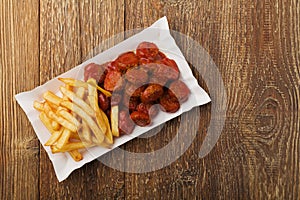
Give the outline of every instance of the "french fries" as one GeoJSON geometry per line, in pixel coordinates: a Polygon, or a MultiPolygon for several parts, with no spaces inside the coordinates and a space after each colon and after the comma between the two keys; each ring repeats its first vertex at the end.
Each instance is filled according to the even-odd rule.
{"type": "Polygon", "coordinates": [[[118,110],[118,106],[112,106],[111,111],[111,127],[113,136],[119,137],[118,121],[118,115],[119,111],[118,110]]]}
{"type": "Polygon", "coordinates": [[[107,96],[111,96],[111,93],[99,87],[94,79],[90,79],[86,82],[69,78],[59,78],[65,85],[60,87],[59,89],[63,97],[58,96],[49,90],[43,94],[44,102],[34,101],[33,106],[36,110],[40,112],[39,118],[51,134],[45,145],[51,148],[52,153],[61,153],[68,152],[75,161],[79,161],[83,159],[82,151],[79,150],[98,145],[109,148],[112,143],[113,145],[113,136],[119,137],[118,126],[118,107],[112,107],[111,116],[111,125],[105,113],[99,108],[98,101],[98,90],[105,94],[107,96]]]}
{"type": "MultiPolygon", "coordinates": [[[[60,78],[58,79],[68,85],[75,87],[84,87],[86,90],[88,86],[88,84],[89,83],[78,80],[70,78],[60,78]]],[[[100,91],[105,95],[109,97],[112,95],[110,92],[102,88],[97,85],[96,88],[100,91]]]]}

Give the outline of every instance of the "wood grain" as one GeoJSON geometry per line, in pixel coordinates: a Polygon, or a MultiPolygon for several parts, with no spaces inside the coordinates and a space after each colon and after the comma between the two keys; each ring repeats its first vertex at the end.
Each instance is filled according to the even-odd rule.
{"type": "MultiPolygon", "coordinates": [[[[0,104],[0,175],[1,179],[0,192],[0,199],[172,199],[300,199],[300,139],[299,135],[300,125],[300,72],[299,68],[300,62],[300,3],[296,0],[266,0],[260,1],[232,0],[224,1],[142,0],[103,1],[98,0],[84,1],[69,0],[60,2],[49,0],[31,0],[27,1],[3,0],[0,4],[0,104]],[[20,92],[30,90],[79,64],[88,58],[114,45],[123,39],[123,30],[147,27],[163,15],[168,17],[170,28],[188,36],[197,42],[208,52],[215,62],[223,79],[227,95],[227,105],[226,122],[218,142],[212,151],[201,160],[198,155],[212,118],[211,111],[215,102],[189,112],[161,126],[156,135],[148,139],[138,138],[122,146],[126,151],[139,153],[152,151],[162,148],[176,137],[180,121],[188,119],[194,123],[184,125],[184,129],[194,130],[197,134],[191,145],[183,155],[170,165],[159,170],[141,174],[125,173],[108,167],[96,160],[73,172],[67,180],[58,183],[50,160],[39,142],[24,113],[14,100],[14,95],[20,92]]],[[[119,164],[128,167],[133,164],[140,165],[151,165],[151,160],[142,163],[124,158],[114,151],[101,159],[116,159],[119,164]]],[[[200,85],[210,92],[203,75],[198,73],[197,66],[190,66],[200,85]]],[[[188,44],[177,38],[176,42],[183,50],[188,44]]],[[[220,99],[225,92],[221,91],[213,97],[220,99]]],[[[172,156],[175,152],[170,152],[168,156],[172,156]]],[[[178,145],[178,150],[184,147],[178,145]]]]}
{"type": "MultiPolygon", "coordinates": [[[[40,52],[41,72],[41,83],[42,83],[70,69],[79,64],[94,53],[94,49],[99,45],[99,42],[116,33],[123,29],[124,20],[121,18],[115,18],[115,13],[123,13],[123,7],[113,3],[89,2],[66,1],[58,4],[50,1],[40,3],[41,12],[40,18],[41,36],[41,48],[40,52]],[[111,13],[111,17],[113,21],[104,21],[104,17],[109,19],[110,15],[101,15],[106,12],[111,13]],[[109,29],[111,23],[116,25],[109,29]]],[[[75,171],[69,178],[61,183],[58,183],[51,162],[43,149],[41,155],[41,159],[40,190],[43,191],[40,196],[42,199],[63,198],[72,198],[76,199],[85,198],[97,198],[105,196],[110,196],[114,198],[120,197],[124,197],[123,180],[123,174],[106,167],[97,161],[95,161],[88,166],[84,166],[83,169],[75,171]],[[49,187],[49,179],[52,184],[49,187]],[[52,173],[44,173],[50,171],[52,173]]]]}
{"type": "Polygon", "coordinates": [[[1,179],[0,194],[0,199],[37,199],[39,196],[39,179],[35,178],[39,176],[39,143],[35,134],[31,126],[24,113],[16,103],[14,95],[22,91],[34,88],[39,85],[39,36],[38,1],[33,0],[25,2],[9,1],[1,2],[0,7],[0,77],[1,81],[0,88],[1,93],[0,98],[0,114],[1,118],[0,123],[0,175],[1,179]],[[15,7],[19,7],[18,12],[15,12],[15,7]]]}

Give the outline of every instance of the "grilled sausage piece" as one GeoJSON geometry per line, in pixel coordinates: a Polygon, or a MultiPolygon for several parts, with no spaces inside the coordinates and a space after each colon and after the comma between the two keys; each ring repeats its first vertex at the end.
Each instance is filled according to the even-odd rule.
{"type": "Polygon", "coordinates": [[[143,91],[145,90],[146,86],[147,85],[144,85],[140,87],[137,88],[137,86],[133,84],[129,83],[127,83],[125,87],[125,90],[126,94],[132,97],[140,97],[143,91]]]}
{"type": "Polygon", "coordinates": [[[121,71],[125,71],[130,68],[137,66],[139,64],[139,60],[137,56],[136,56],[134,52],[127,52],[122,54],[115,60],[117,68],[121,71]]]}
{"type": "Polygon", "coordinates": [[[100,107],[104,112],[109,108],[110,104],[110,99],[107,97],[101,92],[100,92],[98,96],[98,103],[100,107]]]}
{"type": "Polygon", "coordinates": [[[119,130],[121,133],[122,134],[128,134],[132,133],[133,130],[135,125],[133,121],[130,119],[129,114],[127,111],[123,110],[122,109],[119,113],[119,130]]]}
{"type": "Polygon", "coordinates": [[[162,86],[158,84],[151,84],[142,92],[141,97],[141,101],[145,103],[147,103],[155,101],[161,97],[163,95],[164,91],[162,86]]]}
{"type": "Polygon", "coordinates": [[[151,122],[151,120],[148,114],[147,114],[143,112],[135,111],[133,112],[132,112],[130,116],[132,120],[133,120],[136,125],[143,127],[149,125],[151,122]]]}
{"type": "Polygon", "coordinates": [[[159,111],[158,104],[154,104],[146,103],[147,104],[143,103],[141,103],[137,106],[136,110],[140,112],[145,112],[143,113],[149,114],[150,118],[152,119],[157,115],[159,111]]]}
{"type": "Polygon", "coordinates": [[[113,91],[111,98],[111,106],[117,105],[121,102],[122,98],[122,95],[118,93],[114,92],[113,91]]]}
{"type": "Polygon", "coordinates": [[[104,88],[109,91],[111,91],[116,90],[114,91],[120,90],[123,86],[122,81],[123,79],[121,77],[121,72],[117,71],[115,71],[111,70],[113,71],[108,71],[108,73],[106,75],[104,82],[104,88]]]}
{"type": "Polygon", "coordinates": [[[100,65],[93,63],[91,63],[85,66],[84,75],[84,80],[86,81],[90,78],[94,78],[99,84],[103,83],[104,79],[105,79],[106,71],[105,72],[106,66],[110,63],[106,63],[102,65],[100,65]]]}
{"type": "Polygon", "coordinates": [[[179,73],[179,69],[176,63],[173,59],[170,59],[166,57],[165,57],[160,60],[156,60],[156,63],[163,64],[169,67],[170,67],[179,73]]]}
{"type": "Polygon", "coordinates": [[[155,61],[159,61],[167,57],[166,56],[164,53],[163,53],[159,51],[155,58],[155,61]]]}
{"type": "Polygon", "coordinates": [[[143,42],[139,44],[136,50],[136,53],[138,57],[143,58],[154,59],[158,53],[159,51],[158,46],[157,48],[156,44],[149,42],[143,42]]]}
{"type": "Polygon", "coordinates": [[[127,70],[126,75],[126,79],[133,84],[140,86],[141,86],[146,83],[148,82],[148,76],[147,71],[142,68],[134,67],[136,68],[134,68],[127,70]]]}
{"type": "Polygon", "coordinates": [[[190,92],[189,88],[186,85],[186,84],[179,80],[175,80],[177,81],[172,82],[169,87],[169,89],[168,91],[170,95],[175,95],[181,104],[182,103],[184,102],[188,99],[190,92]]]}
{"type": "Polygon", "coordinates": [[[140,103],[139,98],[135,97],[130,97],[129,95],[125,94],[124,93],[123,100],[122,102],[126,109],[127,107],[131,113],[132,112],[135,111],[138,104],[140,103]]]}
{"type": "Polygon", "coordinates": [[[167,112],[172,113],[176,112],[180,107],[180,104],[178,100],[175,95],[170,95],[168,91],[163,94],[163,95],[159,100],[159,102],[161,106],[163,111],[167,112]]]}
{"type": "Polygon", "coordinates": [[[169,80],[174,80],[178,79],[179,75],[179,71],[176,70],[172,67],[168,66],[164,64],[157,64],[157,68],[154,70],[153,75],[154,76],[156,76],[161,77],[161,76],[165,77],[169,80]]]}

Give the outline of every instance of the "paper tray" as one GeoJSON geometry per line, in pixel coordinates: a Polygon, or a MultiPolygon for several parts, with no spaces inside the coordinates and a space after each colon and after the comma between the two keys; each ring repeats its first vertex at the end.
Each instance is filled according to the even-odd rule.
{"type": "Polygon", "coordinates": [[[62,153],[52,154],[50,148],[47,146],[43,146],[53,164],[55,172],[59,181],[63,181],[65,179],[76,169],[121,145],[127,142],[157,126],[190,110],[194,107],[208,103],[210,99],[206,92],[198,85],[197,81],[194,77],[190,68],[183,55],[170,34],[168,23],[165,16],[157,21],[151,26],[145,29],[139,33],[127,39],[113,47],[105,51],[77,66],[65,73],[30,91],[17,94],[15,97],[17,101],[25,112],[33,127],[41,143],[44,144],[49,139],[50,135],[49,131],[43,125],[39,118],[39,112],[33,108],[33,104],[34,100],[42,100],[42,94],[49,90],[57,94],[60,85],[64,85],[56,78],[61,77],[78,78],[83,80],[83,67],[92,62],[100,64],[113,60],[123,52],[135,50],[138,44],[143,41],[154,42],[159,48],[163,52],[170,58],[175,60],[180,70],[180,79],[186,83],[191,92],[188,101],[182,104],[180,109],[175,113],[170,113],[160,112],[153,120],[152,126],[142,127],[136,126],[132,134],[119,137],[121,138],[116,138],[112,149],[108,149],[101,147],[92,147],[83,153],[83,160],[76,162],[72,159],[70,155],[66,153],[62,153]]]}

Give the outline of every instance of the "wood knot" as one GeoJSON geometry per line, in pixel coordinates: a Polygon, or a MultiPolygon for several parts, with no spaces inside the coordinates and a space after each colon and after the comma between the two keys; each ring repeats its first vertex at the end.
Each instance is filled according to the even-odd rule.
{"type": "Polygon", "coordinates": [[[261,104],[255,117],[255,124],[256,130],[261,136],[270,137],[272,136],[272,132],[276,132],[278,128],[280,120],[280,106],[278,102],[275,98],[271,97],[267,97],[261,104]]]}
{"type": "Polygon", "coordinates": [[[275,127],[276,122],[278,117],[278,103],[273,99],[266,99],[268,100],[264,101],[262,106],[261,107],[259,112],[256,116],[255,121],[255,125],[258,132],[264,133],[268,133],[272,131],[275,127]]]}

